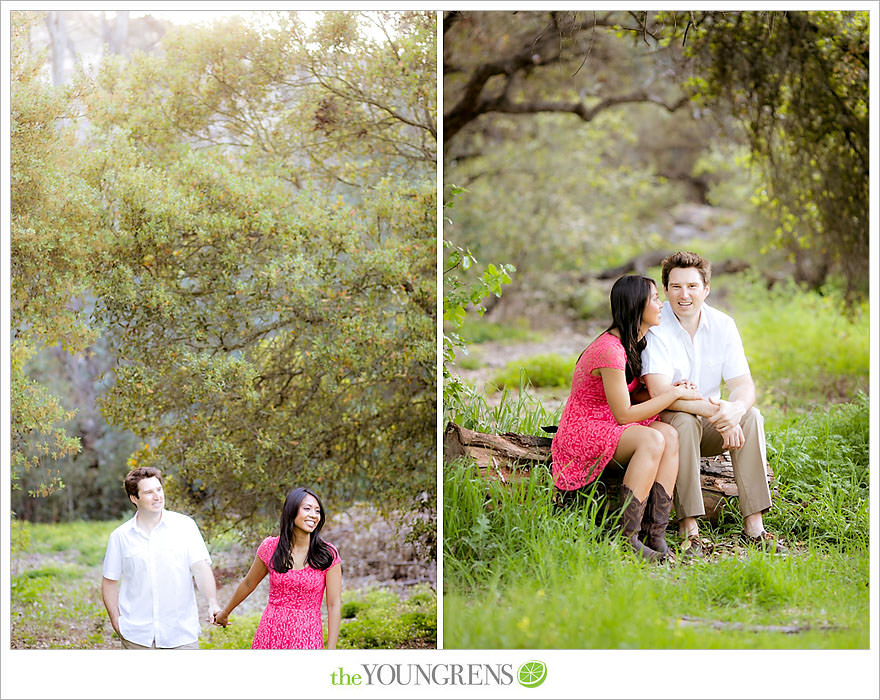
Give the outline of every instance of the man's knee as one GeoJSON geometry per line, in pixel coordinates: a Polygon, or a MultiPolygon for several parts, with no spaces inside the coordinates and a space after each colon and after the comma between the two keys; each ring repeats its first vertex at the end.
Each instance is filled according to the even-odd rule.
{"type": "Polygon", "coordinates": [[[699,443],[702,432],[702,423],[699,417],[691,413],[675,411],[664,411],[661,415],[661,420],[675,428],[679,437],[679,442],[682,447],[688,444],[699,443]]]}
{"type": "Polygon", "coordinates": [[[753,406],[746,412],[741,420],[740,424],[744,429],[750,426],[763,426],[763,416],[757,408],[753,406]]]}

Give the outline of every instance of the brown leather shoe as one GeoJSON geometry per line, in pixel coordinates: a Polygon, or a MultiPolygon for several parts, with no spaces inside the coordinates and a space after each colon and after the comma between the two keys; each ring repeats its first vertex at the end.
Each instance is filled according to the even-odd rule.
{"type": "Polygon", "coordinates": [[[759,536],[755,537],[748,535],[744,532],[740,534],[740,539],[746,546],[755,547],[769,553],[782,556],[786,555],[790,552],[775,535],[766,531],[762,531],[759,536]]]}
{"type": "Polygon", "coordinates": [[[621,485],[620,495],[623,508],[621,527],[622,534],[635,552],[649,561],[656,561],[662,557],[658,552],[639,541],[638,535],[642,525],[643,516],[647,499],[643,501],[638,500],[626,485],[621,485]]]}
{"type": "Polygon", "coordinates": [[[639,538],[644,544],[658,552],[663,557],[668,557],[669,549],[666,541],[665,534],[669,520],[669,516],[672,508],[672,499],[666,492],[664,488],[659,482],[655,482],[647,499],[639,538]]]}

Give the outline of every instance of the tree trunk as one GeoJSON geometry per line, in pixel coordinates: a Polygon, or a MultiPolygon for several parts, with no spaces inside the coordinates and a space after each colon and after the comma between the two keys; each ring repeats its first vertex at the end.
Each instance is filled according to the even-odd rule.
{"type": "MultiPolygon", "coordinates": [[[[551,462],[550,448],[553,438],[509,433],[499,435],[482,433],[467,429],[450,422],[444,431],[444,460],[450,460],[460,457],[468,457],[474,460],[481,477],[506,483],[529,477],[531,468],[537,466],[549,469],[551,462]]],[[[715,522],[720,512],[720,506],[728,498],[737,496],[738,492],[729,455],[725,454],[715,457],[704,457],[701,461],[701,485],[707,520],[715,522]]],[[[609,499],[615,499],[621,486],[624,470],[613,461],[603,471],[599,478],[601,492],[608,493],[609,499]]],[[[767,465],[768,481],[772,479],[773,473],[767,465]]]]}

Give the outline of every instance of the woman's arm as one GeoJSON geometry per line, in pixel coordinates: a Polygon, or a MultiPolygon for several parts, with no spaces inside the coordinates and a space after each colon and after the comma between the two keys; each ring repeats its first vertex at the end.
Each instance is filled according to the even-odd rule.
{"type": "Polygon", "coordinates": [[[633,423],[653,417],[679,399],[699,399],[699,393],[683,385],[674,386],[663,393],[641,403],[632,404],[623,370],[609,367],[596,368],[602,378],[605,394],[612,414],[619,424],[633,423]]]}
{"type": "Polygon", "coordinates": [[[341,622],[341,590],[342,582],[341,563],[327,570],[325,578],[325,592],[328,617],[328,634],[327,649],[335,649],[337,643],[341,622]]]}
{"type": "Polygon", "coordinates": [[[231,599],[223,609],[214,616],[214,623],[225,627],[228,622],[228,616],[236,607],[248,597],[267,574],[268,570],[264,562],[257,555],[250,569],[244,578],[239,584],[234,593],[231,599]]]}

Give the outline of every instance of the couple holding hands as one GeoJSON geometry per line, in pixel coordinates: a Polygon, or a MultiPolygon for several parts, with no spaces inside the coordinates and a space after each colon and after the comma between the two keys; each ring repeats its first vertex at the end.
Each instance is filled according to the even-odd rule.
{"type": "Polygon", "coordinates": [[[226,627],[230,613],[253,592],[262,579],[269,575],[269,598],[252,641],[253,649],[324,649],[321,604],[326,595],[328,622],[327,648],[335,649],[341,622],[341,562],[337,549],[319,536],[326,516],[317,494],[303,487],[290,490],[281,509],[279,535],[265,538],[258,548],[252,566],[222,610],[217,602],[216,585],[209,554],[195,521],[189,516],[166,510],[162,473],[157,468],[143,467],[130,471],[123,482],[128,496],[137,509],[135,516],[111,532],[103,566],[102,597],[112,625],[125,649],[199,649],[200,624],[193,580],[208,602],[208,621],[226,627]]]}
{"type": "Polygon", "coordinates": [[[711,263],[693,252],[677,252],[662,261],[662,282],[668,301],[662,306],[654,280],[636,274],[617,279],[611,290],[612,323],[579,357],[574,371],[571,392],[565,406],[552,445],[554,484],[559,491],[572,492],[593,482],[611,460],[626,466],[621,492],[623,502],[622,533],[635,552],[649,560],[661,560],[670,556],[665,534],[673,505],[687,558],[702,556],[697,518],[705,514],[700,481],[700,457],[730,451],[744,525],[743,539],[780,555],[786,548],[763,528],[763,513],[770,508],[771,500],[766,475],[766,450],[762,416],[755,407],[755,389],[738,330],[732,318],[705,303],[710,290],[711,263]],[[722,401],[720,389],[722,381],[728,386],[729,398],[722,401]]]}

